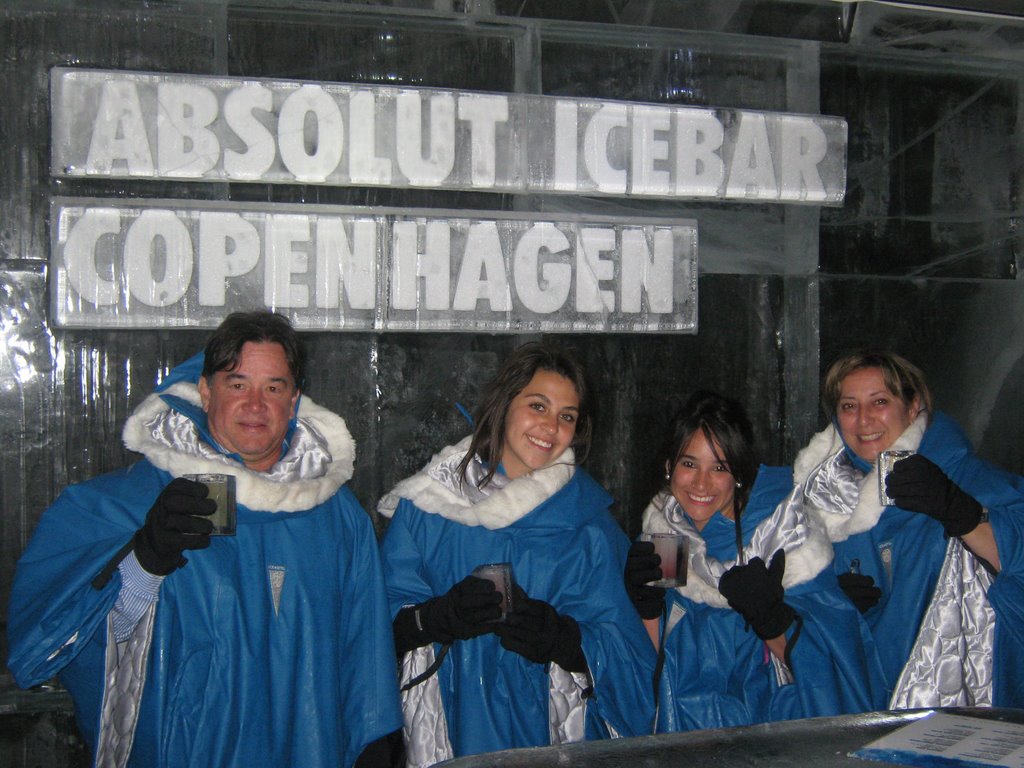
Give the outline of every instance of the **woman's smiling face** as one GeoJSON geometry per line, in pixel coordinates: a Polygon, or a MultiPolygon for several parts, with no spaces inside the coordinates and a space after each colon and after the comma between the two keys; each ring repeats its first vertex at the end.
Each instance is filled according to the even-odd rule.
{"type": "Polygon", "coordinates": [[[879,453],[889,448],[914,420],[921,408],[917,399],[908,405],[887,388],[881,369],[874,367],[867,367],[852,371],[841,382],[839,399],[836,411],[837,421],[844,441],[859,457],[870,463],[875,461],[879,453]]]}
{"type": "Polygon", "coordinates": [[[723,453],[717,442],[710,442],[702,430],[698,430],[683,449],[671,470],[670,485],[673,496],[700,531],[715,512],[720,512],[729,519],[734,518],[736,480],[722,457],[723,453]]]}
{"type": "Polygon", "coordinates": [[[538,370],[527,385],[515,397],[508,406],[501,459],[506,475],[513,479],[554,462],[572,444],[579,415],[579,397],[575,387],[569,379],[552,371],[538,370]]]}

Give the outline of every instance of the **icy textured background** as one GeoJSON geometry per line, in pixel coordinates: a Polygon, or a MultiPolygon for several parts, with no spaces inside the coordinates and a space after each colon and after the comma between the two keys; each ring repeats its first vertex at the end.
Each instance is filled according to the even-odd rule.
{"type": "MultiPolygon", "coordinates": [[[[54,195],[314,203],[696,218],[700,229],[699,332],[695,335],[584,335],[560,337],[578,350],[589,366],[598,414],[590,471],[617,497],[616,516],[632,536],[650,490],[655,447],[672,409],[700,386],[737,396],[751,410],[764,462],[785,464],[822,423],[817,382],[828,361],[853,345],[872,343],[900,350],[926,370],[939,405],[963,425],[983,456],[1019,473],[1024,467],[1024,290],[1018,278],[1024,135],[1024,19],[946,14],[873,3],[633,0],[543,3],[539,0],[340,4],[314,1],[297,10],[281,3],[13,0],[0,9],[0,615],[2,618],[15,562],[42,511],[62,487],[131,461],[119,440],[121,424],[163,373],[201,347],[206,334],[194,331],[63,331],[50,326],[47,283],[49,201],[54,195]],[[842,208],[574,198],[355,188],[53,179],[49,175],[48,77],[54,65],[471,89],[838,115],[849,121],[848,192],[842,208]]],[[[468,429],[455,404],[475,406],[482,385],[522,337],[463,334],[306,334],[315,368],[308,394],[346,417],[359,447],[353,490],[369,511],[384,491],[468,429]]]]}

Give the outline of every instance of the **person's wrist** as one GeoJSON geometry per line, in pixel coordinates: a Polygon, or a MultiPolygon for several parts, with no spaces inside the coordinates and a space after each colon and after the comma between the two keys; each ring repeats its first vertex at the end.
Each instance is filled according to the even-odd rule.
{"type": "Polygon", "coordinates": [[[152,573],[146,570],[139,561],[137,553],[132,550],[117,566],[122,575],[122,588],[144,600],[151,602],[155,600],[159,592],[160,587],[166,576],[152,573]]]}
{"type": "Polygon", "coordinates": [[[944,528],[948,537],[961,537],[970,533],[982,522],[984,508],[974,499],[967,497],[956,507],[956,513],[944,522],[944,528]]]}
{"type": "Polygon", "coordinates": [[[793,623],[796,612],[784,602],[781,601],[769,611],[765,615],[755,626],[752,622],[751,626],[760,639],[767,640],[783,635],[793,623]]]}
{"type": "Polygon", "coordinates": [[[174,552],[169,554],[159,553],[147,529],[144,527],[135,533],[133,550],[141,567],[150,574],[157,576],[167,576],[180,566],[183,559],[180,552],[174,552]]]}
{"type": "Polygon", "coordinates": [[[586,661],[582,649],[582,636],[578,623],[572,618],[568,616],[559,616],[559,640],[552,661],[567,671],[572,672],[582,672],[586,670],[586,661]]]}

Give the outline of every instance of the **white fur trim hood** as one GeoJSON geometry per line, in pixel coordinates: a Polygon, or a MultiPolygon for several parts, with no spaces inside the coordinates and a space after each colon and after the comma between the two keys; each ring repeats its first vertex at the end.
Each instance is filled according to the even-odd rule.
{"type": "Polygon", "coordinates": [[[201,448],[194,428],[188,440],[170,444],[156,439],[150,425],[157,419],[173,410],[160,395],[173,395],[201,408],[201,400],[196,384],[178,382],[163,392],[150,394],[125,422],[123,440],[126,447],[143,455],[155,466],[177,477],[185,474],[218,472],[236,475],[236,497],[239,503],[254,511],[295,512],[308,510],[329,499],[354,474],[355,444],[343,418],[316,404],[306,396],[301,397],[297,418],[303,427],[308,428],[329,454],[326,470],[313,476],[303,473],[300,466],[297,476],[286,480],[274,479],[270,474],[252,471],[232,459],[201,448]]]}
{"type": "Polygon", "coordinates": [[[574,453],[568,448],[555,463],[512,480],[502,488],[495,490],[481,500],[474,502],[461,492],[456,472],[456,468],[468,451],[472,436],[468,436],[455,445],[446,447],[438,453],[416,474],[398,483],[378,504],[378,511],[383,517],[391,518],[401,498],[408,499],[421,510],[469,526],[481,526],[493,530],[507,527],[527,514],[567,484],[575,472],[574,453]]]}
{"type": "MultiPolygon", "coordinates": [[[[759,556],[767,565],[778,548],[786,550],[786,558],[783,586],[788,588],[810,581],[832,563],[834,553],[824,529],[818,522],[804,513],[798,500],[799,488],[795,488],[770,515],[759,523],[744,550],[746,561],[759,556]]],[[[718,584],[725,571],[737,564],[736,560],[721,561],[708,556],[706,543],[694,526],[684,517],[678,504],[669,492],[661,492],[653,499],[644,512],[642,530],[649,533],[682,533],[689,539],[687,584],[677,588],[679,593],[695,602],[728,609],[728,603],[718,590],[718,584]]]]}
{"type": "MultiPolygon", "coordinates": [[[[869,530],[877,523],[884,508],[879,497],[877,463],[859,482],[856,505],[849,509],[842,509],[834,504],[815,503],[808,490],[817,482],[836,488],[845,481],[841,478],[843,467],[848,461],[843,454],[845,446],[834,425],[830,424],[827,428],[816,434],[798,454],[794,463],[794,481],[798,489],[805,493],[805,504],[809,513],[822,522],[828,532],[831,542],[843,541],[852,535],[869,530]]],[[[927,413],[921,412],[888,450],[917,450],[928,425],[927,413]]]]}

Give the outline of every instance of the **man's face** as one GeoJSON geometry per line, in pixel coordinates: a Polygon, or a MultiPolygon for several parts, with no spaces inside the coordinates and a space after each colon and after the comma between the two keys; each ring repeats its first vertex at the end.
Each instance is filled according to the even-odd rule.
{"type": "Polygon", "coordinates": [[[236,369],[217,371],[210,381],[202,376],[198,386],[204,409],[207,413],[210,432],[219,445],[228,451],[240,455],[247,467],[255,471],[267,471],[279,460],[282,445],[299,393],[287,363],[283,347],[275,342],[260,343],[248,342],[243,345],[236,369]]]}

